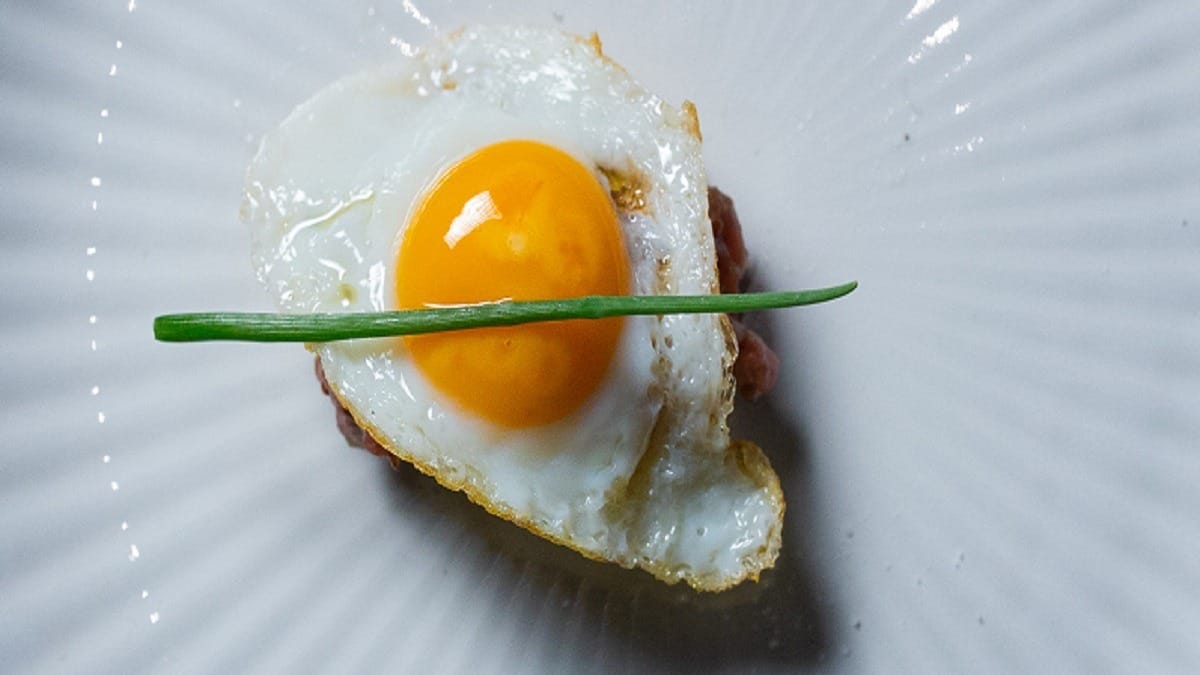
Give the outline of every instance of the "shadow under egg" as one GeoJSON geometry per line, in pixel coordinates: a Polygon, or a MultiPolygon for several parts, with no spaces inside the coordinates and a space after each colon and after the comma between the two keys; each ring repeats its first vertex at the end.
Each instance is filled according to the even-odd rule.
{"type": "MultiPolygon", "coordinates": [[[[776,410],[768,396],[754,404],[741,401],[731,422],[735,437],[747,437],[763,447],[781,480],[788,505],[785,517],[783,545],[775,567],[763,573],[758,583],[747,582],[721,593],[700,593],[681,583],[670,587],[644,572],[592,561],[485,512],[461,493],[448,491],[408,464],[379,472],[393,498],[397,517],[448,521],[487,549],[488,556],[503,560],[501,587],[521,588],[510,597],[512,617],[535,617],[540,629],[560,633],[552,646],[566,663],[588,656],[580,649],[595,650],[596,658],[607,667],[623,665],[636,671],[683,668],[689,670],[736,669],[755,667],[800,667],[822,661],[831,642],[832,602],[821,589],[810,552],[815,520],[808,447],[798,426],[799,412],[776,410]]],[[[754,327],[769,340],[771,326],[756,320],[754,327]]]]}

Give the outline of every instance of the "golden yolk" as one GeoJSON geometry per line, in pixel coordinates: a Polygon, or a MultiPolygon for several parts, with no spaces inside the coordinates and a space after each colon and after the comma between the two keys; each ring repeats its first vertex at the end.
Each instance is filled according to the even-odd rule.
{"type": "MultiPolygon", "coordinates": [[[[421,198],[409,222],[399,252],[396,276],[397,299],[401,309],[505,300],[557,299],[590,295],[624,295],[629,291],[629,264],[613,203],[596,176],[571,156],[543,143],[522,140],[498,142],[469,155],[440,176],[421,198]]],[[[579,408],[601,384],[621,338],[622,318],[541,323],[406,337],[406,343],[417,366],[438,389],[462,407],[498,425],[513,428],[539,425],[559,420],[579,408]]]]}

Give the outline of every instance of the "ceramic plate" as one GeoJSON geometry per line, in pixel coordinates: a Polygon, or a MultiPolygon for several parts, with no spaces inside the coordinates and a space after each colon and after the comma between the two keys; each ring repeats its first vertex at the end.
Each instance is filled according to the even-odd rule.
{"type": "Polygon", "coordinates": [[[0,658],[14,672],[550,672],[671,670],[901,672],[1175,672],[1200,664],[1200,90],[1200,7],[1191,2],[909,2],[697,3],[271,2],[0,3],[0,189],[3,193],[0,454],[0,658]],[[151,340],[152,317],[175,310],[272,308],[249,266],[248,234],[237,217],[244,169],[261,136],[322,85],[361,68],[402,59],[436,34],[470,22],[529,23],[602,36],[606,52],[667,101],[697,103],[710,179],[738,200],[758,288],[801,288],[858,279],[862,288],[840,302],[754,319],[783,357],[779,389],[761,402],[739,405],[734,430],[761,443],[782,476],[789,505],[780,563],[759,584],[705,596],[581,559],[495,519],[427,479],[345,446],[299,345],[162,345],[151,340]]]}

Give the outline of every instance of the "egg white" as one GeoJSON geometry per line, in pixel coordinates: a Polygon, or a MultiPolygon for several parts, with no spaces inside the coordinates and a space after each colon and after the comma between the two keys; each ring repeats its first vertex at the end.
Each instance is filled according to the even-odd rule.
{"type": "MultiPolygon", "coordinates": [[[[409,60],[337,81],[303,104],[264,140],[248,171],[243,217],[251,228],[255,269],[284,312],[392,310],[395,259],[410,211],[426,186],[456,160],[494,142],[516,138],[542,141],[572,154],[602,180],[637,186],[637,205],[617,210],[631,265],[633,291],[639,294],[715,293],[715,265],[697,121],[691,108],[675,109],[651,95],[599,51],[599,42],[532,28],[479,27],[452,34],[409,60]]],[[[736,347],[724,316],[629,317],[605,382],[586,405],[558,423],[511,431],[483,422],[443,399],[415,367],[398,338],[313,345],[337,397],[383,446],[495,513],[592,557],[644,568],[666,581],[685,580],[700,589],[724,588],[771,565],[778,550],[783,503],[777,480],[757,447],[730,443],[725,420],[732,407],[731,366],[736,347]]]]}

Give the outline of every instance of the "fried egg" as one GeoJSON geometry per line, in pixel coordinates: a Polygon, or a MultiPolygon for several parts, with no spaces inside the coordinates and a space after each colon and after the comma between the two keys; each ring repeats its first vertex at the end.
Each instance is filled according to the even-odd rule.
{"type": "MultiPolygon", "coordinates": [[[[718,290],[698,120],[690,102],[675,108],[647,91],[601,52],[600,41],[537,28],[471,27],[441,38],[414,57],[335,82],[298,107],[263,141],[248,170],[242,213],[251,233],[253,261],[260,278],[284,312],[355,312],[602,294],[711,294],[718,290]]],[[[777,478],[759,447],[730,438],[726,420],[732,408],[735,339],[723,315],[675,315],[545,323],[402,338],[312,344],[334,395],[385,449],[495,514],[588,557],[643,569],[670,584],[682,580],[701,591],[726,589],[771,567],[778,553],[784,503],[777,478]]]]}

